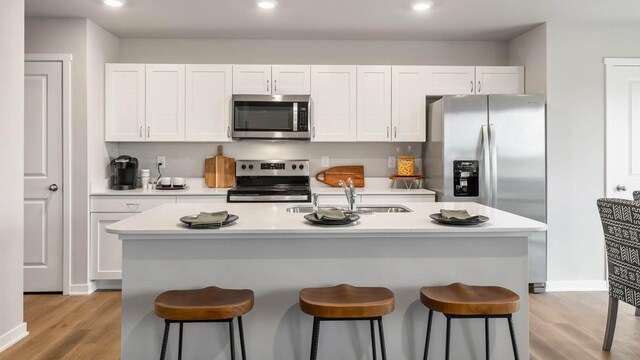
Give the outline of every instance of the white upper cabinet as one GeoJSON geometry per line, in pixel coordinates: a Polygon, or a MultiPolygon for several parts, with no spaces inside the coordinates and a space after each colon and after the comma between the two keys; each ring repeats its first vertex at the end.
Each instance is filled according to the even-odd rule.
{"type": "Polygon", "coordinates": [[[448,95],[475,94],[475,78],[476,68],[473,66],[426,66],[427,78],[427,95],[448,95]]]}
{"type": "Polygon", "coordinates": [[[310,65],[274,65],[272,68],[272,79],[273,85],[272,94],[277,95],[309,95],[311,90],[310,79],[310,65]]]}
{"type": "Polygon", "coordinates": [[[186,65],[186,104],[185,141],[230,141],[230,114],[232,95],[232,65],[186,65]]]}
{"type": "Polygon", "coordinates": [[[106,64],[105,69],[105,141],[117,141],[121,142],[132,141],[145,141],[146,132],[145,125],[145,64],[106,64]]]}
{"type": "Polygon", "coordinates": [[[520,66],[481,66],[476,68],[476,94],[524,94],[525,90],[524,67],[520,66]]]}
{"type": "Polygon", "coordinates": [[[147,141],[183,141],[185,137],[185,65],[161,64],[148,64],[146,67],[146,113],[147,141]]]}
{"type": "Polygon", "coordinates": [[[330,142],[353,141],[357,140],[356,130],[357,126],[356,109],[357,105],[356,92],[356,81],[357,73],[356,66],[311,66],[311,109],[313,113],[312,120],[312,141],[323,141],[330,142]]]}
{"type": "Polygon", "coordinates": [[[358,66],[357,71],[357,141],[390,141],[392,124],[391,119],[391,66],[358,66]]]}
{"type": "Polygon", "coordinates": [[[426,140],[426,99],[427,69],[423,66],[394,66],[392,69],[392,141],[415,142],[422,142],[426,140]]]}
{"type": "Polygon", "coordinates": [[[272,88],[271,77],[271,65],[233,65],[233,94],[252,95],[271,95],[272,88]]]}

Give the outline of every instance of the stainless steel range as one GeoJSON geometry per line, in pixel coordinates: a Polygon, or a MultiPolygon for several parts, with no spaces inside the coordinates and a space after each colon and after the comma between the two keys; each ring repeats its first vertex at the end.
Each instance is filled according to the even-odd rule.
{"type": "Polygon", "coordinates": [[[236,164],[236,186],[228,191],[227,199],[228,203],[249,202],[311,202],[311,196],[309,174],[309,160],[238,160],[236,164]]]}

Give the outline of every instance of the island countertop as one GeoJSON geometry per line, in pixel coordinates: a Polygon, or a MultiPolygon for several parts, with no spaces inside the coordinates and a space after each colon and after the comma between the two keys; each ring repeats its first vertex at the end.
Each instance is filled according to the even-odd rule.
{"type": "Polygon", "coordinates": [[[278,203],[231,203],[219,204],[187,203],[165,204],[107,226],[107,232],[119,234],[122,239],[147,235],[152,235],[157,238],[179,235],[191,238],[214,238],[218,235],[231,236],[238,235],[271,236],[275,235],[320,234],[390,234],[430,234],[434,235],[463,234],[474,235],[528,233],[546,230],[546,225],[542,223],[475,203],[418,203],[414,202],[397,204],[409,208],[413,212],[403,213],[387,213],[361,214],[358,222],[344,226],[317,226],[306,221],[301,213],[287,213],[287,207],[302,206],[309,204],[278,203]],[[190,229],[179,221],[180,217],[206,212],[224,211],[240,216],[234,224],[217,229],[190,229]],[[438,213],[442,209],[465,209],[471,214],[487,215],[491,220],[484,224],[473,226],[450,226],[437,223],[428,218],[430,214],[438,213]]]}

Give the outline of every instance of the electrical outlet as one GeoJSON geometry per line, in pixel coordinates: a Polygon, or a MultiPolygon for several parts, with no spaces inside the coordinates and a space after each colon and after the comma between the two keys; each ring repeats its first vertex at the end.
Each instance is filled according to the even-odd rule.
{"type": "Polygon", "coordinates": [[[160,168],[166,168],[166,160],[165,156],[158,156],[157,159],[157,165],[160,165],[160,168]]]}
{"type": "Polygon", "coordinates": [[[321,166],[324,167],[329,167],[330,165],[330,160],[329,156],[321,156],[321,166]]]}
{"type": "Polygon", "coordinates": [[[388,168],[395,168],[397,164],[396,163],[396,157],[394,156],[389,156],[388,159],[388,168]]]}

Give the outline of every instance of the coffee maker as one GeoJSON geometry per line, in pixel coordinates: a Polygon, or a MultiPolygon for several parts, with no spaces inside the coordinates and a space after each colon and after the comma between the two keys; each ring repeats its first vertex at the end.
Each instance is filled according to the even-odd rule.
{"type": "Polygon", "coordinates": [[[110,165],[112,174],[111,179],[111,189],[116,190],[130,190],[136,188],[136,184],[138,169],[138,160],[135,158],[128,155],[121,155],[111,161],[110,165]]]}

